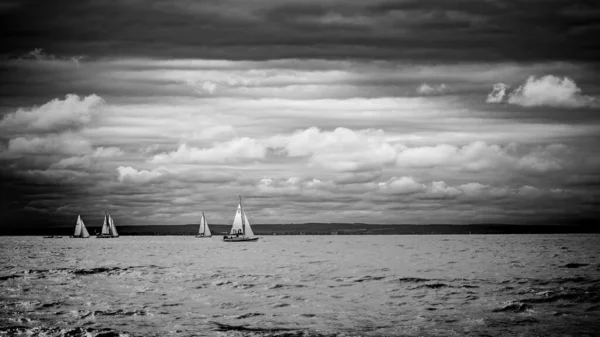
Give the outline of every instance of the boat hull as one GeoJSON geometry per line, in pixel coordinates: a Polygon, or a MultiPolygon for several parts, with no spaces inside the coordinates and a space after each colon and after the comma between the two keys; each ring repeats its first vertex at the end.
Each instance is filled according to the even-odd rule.
{"type": "Polygon", "coordinates": [[[101,235],[99,235],[95,237],[99,238],[118,238],[119,236],[102,235],[101,235]]]}
{"type": "Polygon", "coordinates": [[[228,242],[254,242],[258,241],[259,238],[257,237],[250,238],[246,237],[229,237],[225,236],[224,238],[223,236],[223,241],[228,242]]]}
{"type": "Polygon", "coordinates": [[[199,238],[212,238],[212,235],[208,236],[202,235],[197,235],[194,237],[199,238]]]}
{"type": "Polygon", "coordinates": [[[77,238],[86,239],[90,237],[75,236],[70,236],[70,238],[77,238]]]}

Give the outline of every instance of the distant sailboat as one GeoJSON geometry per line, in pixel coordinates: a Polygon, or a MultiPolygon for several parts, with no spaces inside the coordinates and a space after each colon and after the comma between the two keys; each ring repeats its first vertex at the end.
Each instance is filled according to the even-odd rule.
{"type": "Polygon", "coordinates": [[[198,235],[197,233],[196,237],[199,238],[208,238],[212,237],[212,234],[210,230],[203,211],[202,211],[202,215],[200,223],[198,235]]]}
{"type": "Polygon", "coordinates": [[[119,237],[119,235],[114,224],[113,218],[112,217],[109,213],[105,213],[105,216],[103,226],[101,232],[97,237],[98,238],[114,238],[119,237]]]}
{"type": "Polygon", "coordinates": [[[256,241],[260,238],[255,237],[246,214],[243,209],[242,201],[240,195],[238,206],[229,235],[225,235],[223,238],[224,241],[229,242],[249,242],[256,241]]]}
{"type": "Polygon", "coordinates": [[[80,216],[79,214],[77,220],[77,221],[75,229],[73,236],[70,237],[75,238],[88,238],[91,236],[90,235],[83,221],[80,216]]]}

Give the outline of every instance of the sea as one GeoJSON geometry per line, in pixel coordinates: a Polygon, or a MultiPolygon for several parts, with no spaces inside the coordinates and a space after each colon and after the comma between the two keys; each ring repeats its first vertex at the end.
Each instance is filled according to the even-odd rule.
{"type": "Polygon", "coordinates": [[[530,235],[376,235],[264,236],[257,242],[235,243],[223,242],[222,237],[200,238],[185,236],[123,236],[112,239],[88,239],[28,237],[0,237],[0,336],[385,336],[600,336],[600,235],[596,234],[530,235]]]}

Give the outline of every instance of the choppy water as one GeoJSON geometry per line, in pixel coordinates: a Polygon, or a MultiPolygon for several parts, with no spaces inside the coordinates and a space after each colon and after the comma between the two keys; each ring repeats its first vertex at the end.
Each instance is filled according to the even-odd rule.
{"type": "Polygon", "coordinates": [[[256,243],[224,243],[220,238],[198,239],[191,237],[121,237],[117,239],[46,239],[39,237],[0,237],[0,335],[99,336],[499,336],[600,336],[600,235],[470,235],[432,236],[266,236],[256,243]]]}

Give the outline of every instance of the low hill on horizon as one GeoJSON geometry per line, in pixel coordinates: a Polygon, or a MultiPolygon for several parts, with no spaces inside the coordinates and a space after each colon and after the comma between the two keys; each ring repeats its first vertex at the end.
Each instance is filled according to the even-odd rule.
{"type": "MultiPolygon", "coordinates": [[[[535,234],[568,233],[600,233],[600,226],[586,225],[526,225],[504,224],[475,224],[463,225],[441,224],[413,225],[405,224],[395,225],[351,223],[305,223],[301,224],[261,224],[251,225],[255,235],[380,235],[443,234],[535,234]]],[[[184,225],[146,225],[129,226],[125,225],[117,226],[119,235],[195,235],[198,231],[198,224],[188,224],[184,225]]],[[[64,227],[14,228],[0,228],[0,235],[62,235],[67,236],[73,234],[74,226],[64,227]]],[[[213,235],[217,236],[226,234],[232,226],[221,224],[211,224],[210,228],[213,235]]],[[[100,226],[88,227],[91,236],[100,231],[100,226]]]]}

